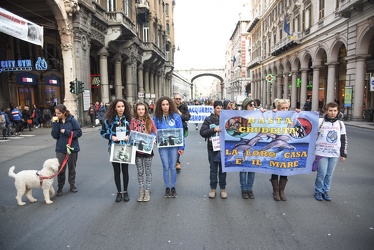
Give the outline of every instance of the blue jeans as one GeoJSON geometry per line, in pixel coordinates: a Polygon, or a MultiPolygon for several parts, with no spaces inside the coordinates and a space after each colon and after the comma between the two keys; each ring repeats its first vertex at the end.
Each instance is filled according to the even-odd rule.
{"type": "Polygon", "coordinates": [[[218,151],[212,151],[208,150],[208,157],[210,165],[210,185],[211,189],[216,189],[217,187],[218,180],[219,180],[219,183],[220,189],[225,189],[226,183],[226,173],[224,172],[222,172],[222,168],[221,163],[218,163],[214,161],[215,156],[220,152],[218,151]],[[217,178],[218,175],[218,179],[217,178]]]}
{"type": "Polygon", "coordinates": [[[166,187],[166,188],[170,188],[169,181],[169,169],[171,173],[171,185],[172,189],[174,187],[175,189],[177,173],[176,172],[176,164],[178,156],[178,147],[167,147],[165,148],[159,148],[160,157],[162,162],[163,168],[163,173],[164,183],[166,187]]]}
{"type": "Polygon", "coordinates": [[[252,190],[255,176],[255,173],[253,172],[241,172],[239,173],[240,179],[241,190],[252,190]]]}
{"type": "Polygon", "coordinates": [[[315,192],[318,193],[322,193],[329,192],[334,170],[338,162],[339,158],[340,157],[325,157],[320,159],[318,163],[318,168],[315,183],[315,192]]]}

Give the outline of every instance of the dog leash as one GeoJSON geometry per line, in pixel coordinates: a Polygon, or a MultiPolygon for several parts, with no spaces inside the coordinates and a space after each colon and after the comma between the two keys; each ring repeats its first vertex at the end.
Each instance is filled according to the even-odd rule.
{"type": "Polygon", "coordinates": [[[60,169],[56,174],[49,176],[43,176],[39,175],[39,172],[36,173],[37,177],[38,175],[40,180],[40,185],[42,185],[43,180],[46,179],[51,179],[57,176],[63,169],[65,167],[68,160],[70,153],[71,155],[71,150],[73,150],[75,149],[71,147],[71,145],[73,137],[73,131],[71,131],[68,141],[68,144],[66,145],[67,149],[67,152],[65,156],[64,160],[60,169]]]}

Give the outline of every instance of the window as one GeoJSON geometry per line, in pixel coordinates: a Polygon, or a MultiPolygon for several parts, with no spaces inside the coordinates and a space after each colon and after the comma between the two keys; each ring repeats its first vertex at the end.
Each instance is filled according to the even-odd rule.
{"type": "Polygon", "coordinates": [[[107,10],[110,11],[115,11],[116,9],[116,1],[114,0],[107,0],[107,10]]]}
{"type": "Polygon", "coordinates": [[[319,0],[319,19],[323,19],[324,17],[324,16],[325,0],[319,0]]]}
{"type": "Polygon", "coordinates": [[[123,0],[123,3],[124,13],[127,18],[129,15],[129,4],[128,0],[123,0]]]}
{"type": "Polygon", "coordinates": [[[336,8],[334,9],[338,10],[340,6],[339,7],[340,1],[341,0],[336,0],[336,8]]]}
{"type": "Polygon", "coordinates": [[[166,4],[166,15],[168,18],[169,14],[169,4],[166,4]]]}
{"type": "Polygon", "coordinates": [[[143,32],[143,41],[145,42],[149,42],[149,23],[144,23],[143,32]]]}

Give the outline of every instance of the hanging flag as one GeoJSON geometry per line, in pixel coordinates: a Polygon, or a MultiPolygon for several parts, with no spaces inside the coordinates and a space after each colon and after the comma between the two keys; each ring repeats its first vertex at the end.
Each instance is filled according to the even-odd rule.
{"type": "Polygon", "coordinates": [[[0,32],[4,33],[17,38],[37,45],[43,46],[43,27],[29,21],[10,12],[0,7],[0,32]]]}
{"type": "Polygon", "coordinates": [[[288,24],[286,19],[286,15],[284,15],[284,28],[285,34],[286,32],[289,36],[290,35],[290,31],[289,24],[288,24]]]}

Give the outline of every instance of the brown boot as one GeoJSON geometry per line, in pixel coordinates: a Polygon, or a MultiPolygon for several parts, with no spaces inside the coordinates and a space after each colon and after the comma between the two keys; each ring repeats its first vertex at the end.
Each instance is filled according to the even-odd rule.
{"type": "Polygon", "coordinates": [[[279,192],[280,198],[282,201],[286,201],[287,199],[284,191],[286,186],[286,184],[288,180],[286,179],[280,179],[279,184],[279,192]]]}
{"type": "Polygon", "coordinates": [[[279,190],[279,184],[277,179],[275,180],[270,179],[273,189],[273,197],[275,201],[280,201],[279,190]]]}

